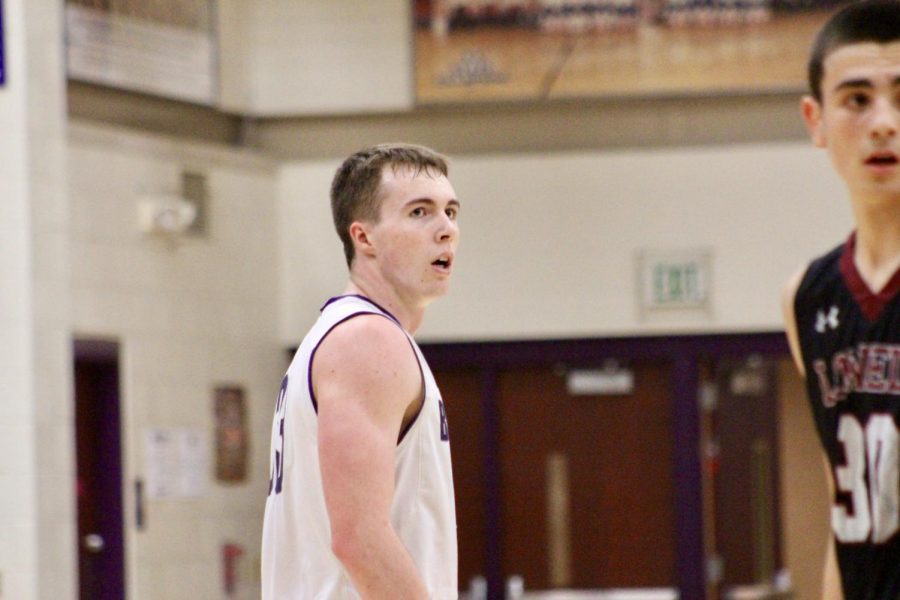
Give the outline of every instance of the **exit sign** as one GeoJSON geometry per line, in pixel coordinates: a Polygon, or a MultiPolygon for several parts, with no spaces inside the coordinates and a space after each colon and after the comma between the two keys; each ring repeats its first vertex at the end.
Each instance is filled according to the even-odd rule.
{"type": "Polygon", "coordinates": [[[711,252],[704,250],[674,250],[672,251],[645,251],[640,254],[641,296],[641,306],[645,310],[672,308],[693,308],[704,309],[709,308],[711,279],[711,252]]]}

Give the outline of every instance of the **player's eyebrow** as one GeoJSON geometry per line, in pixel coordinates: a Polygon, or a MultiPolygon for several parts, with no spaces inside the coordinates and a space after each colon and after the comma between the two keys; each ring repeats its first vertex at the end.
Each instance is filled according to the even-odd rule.
{"type": "MultiPolygon", "coordinates": [[[[857,78],[855,79],[850,79],[840,82],[835,86],[834,91],[838,91],[849,88],[861,88],[870,89],[874,87],[874,85],[871,80],[864,78],[857,78]]],[[[892,86],[900,86],[900,76],[896,76],[892,81],[892,86]]]]}
{"type": "Polygon", "coordinates": [[[856,79],[850,79],[839,82],[834,88],[834,91],[838,91],[849,88],[873,88],[874,86],[870,79],[862,78],[858,78],[856,79]]]}
{"type": "MultiPolygon", "coordinates": [[[[427,204],[432,205],[437,205],[437,202],[433,199],[429,197],[418,197],[410,200],[405,203],[405,206],[410,206],[419,203],[427,204]]],[[[454,207],[458,209],[460,206],[460,201],[456,199],[452,199],[447,202],[448,206],[454,207]]]]}

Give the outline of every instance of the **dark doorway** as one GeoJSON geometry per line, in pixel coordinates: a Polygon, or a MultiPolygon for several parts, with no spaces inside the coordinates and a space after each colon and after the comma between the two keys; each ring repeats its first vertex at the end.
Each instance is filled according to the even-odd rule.
{"type": "Polygon", "coordinates": [[[77,458],[77,487],[79,594],[80,600],[121,600],[125,598],[122,485],[121,436],[119,401],[119,369],[118,346],[115,342],[78,340],[74,344],[75,367],[75,403],[77,458]]]}

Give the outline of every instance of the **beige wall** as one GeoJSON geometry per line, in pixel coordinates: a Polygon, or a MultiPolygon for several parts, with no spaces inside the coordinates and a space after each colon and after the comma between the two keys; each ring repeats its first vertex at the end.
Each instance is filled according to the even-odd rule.
{"type": "Polygon", "coordinates": [[[75,124],[70,136],[73,284],[74,331],[77,338],[112,338],[120,343],[126,522],[126,550],[129,598],[194,599],[222,597],[221,546],[225,542],[241,544],[245,552],[239,565],[240,586],[234,598],[258,598],[259,533],[267,482],[271,408],[285,364],[283,350],[277,342],[277,294],[279,266],[275,236],[277,218],[275,196],[276,171],[272,163],[252,154],[75,124]],[[136,531],[132,513],[134,479],[147,479],[150,469],[144,439],[149,428],[190,428],[204,435],[211,469],[200,474],[206,488],[199,497],[147,500],[145,530],[136,531]],[[206,173],[210,195],[208,235],[175,243],[147,236],[138,229],[137,206],[139,194],[175,192],[183,169],[206,173]],[[230,383],[245,388],[249,439],[248,479],[241,484],[224,484],[213,481],[213,388],[230,383]]]}
{"type": "MultiPolygon", "coordinates": [[[[221,598],[220,550],[225,541],[244,546],[237,598],[256,598],[259,531],[266,483],[271,407],[284,366],[283,348],[297,343],[325,298],[342,290],[347,273],[328,210],[327,191],[337,157],[369,142],[400,138],[431,143],[452,154],[452,178],[463,204],[463,239],[451,294],[434,305],[419,336],[427,340],[473,340],[778,330],[780,286],[802,259],[825,250],[846,235],[850,220],[842,189],[821,154],[803,141],[794,97],[645,99],[429,110],[412,108],[410,14],[407,0],[222,1],[222,108],[238,117],[182,106],[174,123],[167,103],[130,95],[113,120],[167,131],[165,138],[77,122],[66,134],[60,3],[48,0],[6,0],[3,4],[8,82],[0,91],[0,231],[0,381],[6,401],[0,404],[0,596],[18,599],[74,597],[76,586],[70,338],[113,338],[121,344],[125,504],[133,507],[133,481],[149,473],[142,436],[153,427],[188,427],[205,433],[211,460],[213,386],[238,383],[246,389],[251,444],[248,482],[218,485],[207,472],[206,491],[198,498],[148,501],[145,532],[126,521],[129,598],[221,598]],[[713,252],[713,301],[710,313],[677,312],[642,320],[637,309],[636,253],[642,249],[675,250],[700,247],[713,252]],[[137,197],[142,192],[173,192],[183,168],[207,173],[212,197],[208,237],[174,245],[143,235],[137,228],[137,197]],[[184,141],[206,128],[208,138],[257,144],[258,153],[184,141]]],[[[795,533],[822,520],[804,512],[807,465],[817,453],[813,439],[785,434],[787,558],[799,590],[814,589],[818,542],[795,533]]],[[[801,431],[809,416],[795,403],[782,405],[785,431],[801,431]]],[[[95,103],[111,96],[88,95],[80,104],[87,119],[107,119],[95,103]]]]}
{"type": "MultiPolygon", "coordinates": [[[[74,321],[77,336],[115,338],[123,347],[123,395],[126,448],[126,506],[132,506],[131,481],[147,474],[142,435],[150,427],[192,427],[211,432],[211,389],[218,383],[241,383],[247,390],[251,436],[251,478],[245,485],[223,486],[210,481],[207,495],[199,499],[154,501],[149,503],[147,531],[126,530],[131,592],[140,598],[218,598],[220,544],[230,540],[246,547],[239,598],[256,598],[255,563],[265,483],[271,403],[284,365],[282,348],[297,343],[325,296],[342,290],[346,272],[339,244],[330,223],[326,189],[336,162],[277,163],[254,154],[77,124],[69,141],[74,321]],[[140,191],[171,191],[184,167],[209,173],[211,197],[209,237],[172,247],[137,230],[136,201],[140,191]]],[[[474,339],[598,335],[630,335],[651,332],[770,330],[779,329],[778,294],[782,279],[806,257],[843,236],[848,220],[840,189],[821,154],[803,144],[773,144],[633,152],[453,157],[452,177],[463,204],[463,244],[452,294],[434,305],[421,336],[436,339],[474,339]],[[709,319],[675,315],[651,323],[636,319],[633,253],[639,248],[698,246],[712,247],[715,254],[715,310],[709,319]],[[817,229],[805,226],[814,213],[817,229]]],[[[817,517],[801,509],[814,499],[804,477],[810,460],[820,463],[804,400],[786,383],[782,416],[787,562],[799,591],[814,585],[820,563],[806,529],[817,517]]]]}
{"type": "Polygon", "coordinates": [[[0,506],[0,577],[3,596],[22,600],[64,598],[74,595],[75,583],[72,445],[68,275],[68,210],[66,198],[65,122],[61,4],[50,0],[8,0],[2,3],[6,82],[0,89],[0,276],[0,506]]]}
{"type": "MultiPolygon", "coordinates": [[[[0,139],[0,227],[0,337],[3,341],[0,351],[0,391],[4,399],[0,405],[0,507],[0,540],[18,539],[15,549],[8,543],[0,544],[0,574],[7,592],[28,599],[37,598],[37,573],[36,550],[38,546],[35,431],[34,426],[34,361],[32,331],[33,317],[31,267],[32,256],[27,139],[26,85],[21,81],[9,80],[5,87],[0,89],[0,125],[5,133],[0,139]]],[[[24,11],[23,2],[12,1],[3,4],[3,22],[21,22],[24,11]]],[[[20,50],[24,48],[24,27],[7,27],[6,48],[20,50]]],[[[7,78],[25,71],[24,52],[13,52],[8,55],[7,78]]]]}
{"type": "MultiPolygon", "coordinates": [[[[784,281],[805,259],[830,248],[848,233],[851,221],[842,186],[828,166],[826,156],[805,142],[636,151],[452,156],[451,178],[461,202],[461,242],[450,294],[432,305],[421,331],[421,339],[464,340],[636,335],[656,333],[749,331],[772,331],[781,329],[780,294],[784,281]],[[712,308],[710,312],[674,311],[642,318],[638,306],[637,253],[642,250],[672,250],[703,248],[712,251],[712,308]]],[[[292,162],[283,166],[280,187],[283,270],[281,339],[296,340],[310,323],[320,299],[341,290],[347,273],[328,212],[328,184],[338,161],[292,162]]]]}
{"type": "Polygon", "coordinates": [[[413,107],[411,6],[409,0],[381,0],[366,2],[351,0],[259,0],[249,3],[238,0],[226,0],[221,3],[219,20],[222,31],[221,73],[222,93],[220,104],[226,110],[256,117],[284,115],[336,114],[405,110],[413,107]]]}

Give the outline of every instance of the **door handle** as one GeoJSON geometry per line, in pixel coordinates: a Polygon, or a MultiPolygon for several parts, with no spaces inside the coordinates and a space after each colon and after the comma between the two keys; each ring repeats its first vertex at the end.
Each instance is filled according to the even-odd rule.
{"type": "Polygon", "coordinates": [[[84,548],[89,552],[96,554],[102,552],[105,547],[105,541],[101,535],[94,533],[84,535],[83,542],[84,548]]]}

